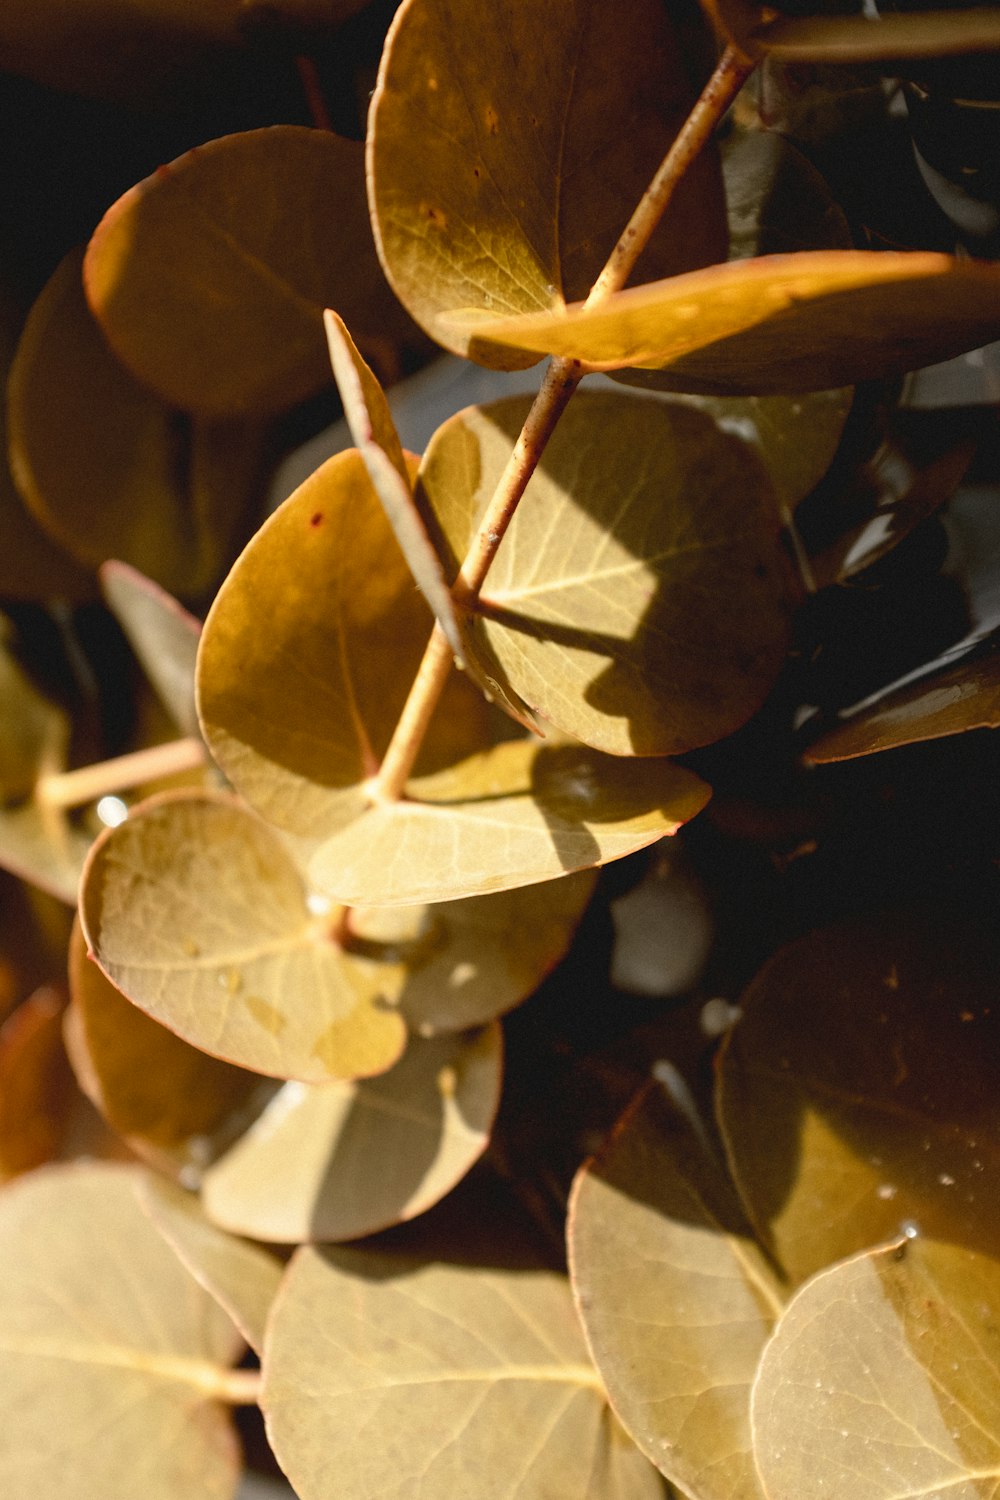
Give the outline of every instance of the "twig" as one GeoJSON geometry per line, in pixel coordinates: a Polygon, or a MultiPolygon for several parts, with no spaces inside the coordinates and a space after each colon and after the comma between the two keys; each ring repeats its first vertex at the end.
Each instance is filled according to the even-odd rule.
{"type": "Polygon", "coordinates": [[[36,787],[36,796],[48,806],[68,808],[79,806],[110,794],[168,776],[196,769],[207,764],[207,755],[202,740],[195,738],[185,738],[130,753],[72,771],[47,775],[40,778],[36,787]]]}

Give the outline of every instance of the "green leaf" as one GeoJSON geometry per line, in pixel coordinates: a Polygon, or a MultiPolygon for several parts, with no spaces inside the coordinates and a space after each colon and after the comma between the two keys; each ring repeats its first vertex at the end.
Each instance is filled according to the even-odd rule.
{"type": "Polygon", "coordinates": [[[794,1283],[838,1259],[896,1236],[907,1222],[929,1235],[989,1250],[1000,1236],[1000,1203],[989,1185],[1000,1166],[996,1103],[1000,1080],[1000,1011],[994,1002],[998,953],[991,934],[946,913],[921,912],[817,931],[781,949],[759,974],[742,999],[743,1017],[724,1044],[718,1079],[718,1111],[733,1174],[753,1220],[794,1283]]]}
{"type": "Polygon", "coordinates": [[[217,1401],[233,1378],[228,1368],[243,1346],[230,1319],[193,1280],[139,1208],[133,1188],[140,1175],[130,1168],[89,1165],[44,1169],[9,1186],[0,1197],[0,1396],[6,1416],[6,1436],[0,1455],[0,1485],[8,1500],[30,1500],[69,1492],[83,1500],[135,1500],[138,1475],[146,1500],[231,1500],[241,1464],[239,1446],[228,1416],[217,1401]]]}
{"type": "Polygon", "coordinates": [[[81,252],[65,257],[29,314],[11,371],[8,400],[10,459],[15,480],[34,518],[75,558],[93,568],[111,557],[122,558],[175,592],[198,595],[216,583],[262,484],[265,434],[258,423],[193,419],[169,407],[134,379],[112,354],[86,304],[80,276],[81,252]]]}
{"type": "Polygon", "coordinates": [[[88,944],[105,974],[142,1009],[196,1047],[259,1073],[316,1082],[370,1075],[389,1068],[405,1047],[406,1026],[395,1007],[404,974],[400,966],[345,953],[330,935],[330,918],[312,914],[302,877],[279,836],[232,799],[180,793],[155,799],[97,840],[89,859],[81,893],[81,917],[88,944]]]}
{"type": "Polygon", "coordinates": [[[502,1033],[496,1023],[477,1033],[411,1041],[401,1061],[381,1077],[352,1084],[285,1085],[245,1135],[206,1173],[202,1188],[205,1211],[212,1220],[230,1230],[264,1240],[291,1243],[312,1240],[335,1241],[358,1238],[422,1214],[455,1186],[485,1150],[499,1100],[502,1064],[502,1033]]]}
{"type": "Polygon", "coordinates": [[[309,861],[309,874],[321,891],[349,905],[398,905],[443,901],[547,881],[570,872],[602,865],[670,835],[703,808],[711,791],[695,774],[665,759],[627,761],[579,746],[523,740],[504,743],[438,774],[411,781],[405,801],[376,805],[318,846],[309,861]]]}
{"type": "Polygon", "coordinates": [[[223,1151],[252,1118],[268,1085],[261,1079],[191,1045],[128,1001],[90,957],[78,921],[69,944],[69,979],[72,1001],[66,1028],[67,1047],[80,1086],[111,1127],[136,1151],[161,1169],[198,1181],[203,1169],[223,1151]]]}
{"type": "Polygon", "coordinates": [[[195,702],[195,665],[201,626],[199,621],[153,581],[123,562],[109,561],[100,569],[100,584],[105,601],[125,633],[159,699],[183,734],[194,737],[200,732],[195,702]]]}
{"type": "MultiPolygon", "coordinates": [[[[210,751],[242,796],[269,821],[304,838],[320,840],[360,815],[366,805],[362,785],[379,767],[418,667],[432,627],[432,615],[418,592],[357,451],[330,458],[284,502],[244,550],[218,595],[204,626],[198,668],[199,712],[210,751]]],[[[453,674],[417,764],[417,772],[440,768],[488,744],[486,709],[480,694],[459,676],[453,674]]]]}
{"type": "MultiPolygon", "coordinates": [[[[559,729],[600,750],[622,756],[680,753],[731,733],[761,705],[784,658],[788,630],[784,566],[780,559],[774,499],[766,473],[745,444],[688,407],[611,392],[582,392],[561,418],[504,539],[467,629],[467,655],[559,729]]],[[[530,402],[516,397],[460,413],[437,430],[421,465],[417,492],[452,574],[456,572],[508,460],[530,402]]]]}
{"type": "Polygon", "coordinates": [[[262,1353],[266,1320],[279,1286],[283,1265],[273,1255],[224,1232],[207,1221],[198,1205],[197,1197],[149,1175],[138,1183],[138,1201],[156,1228],[194,1278],[226,1312],[257,1355],[262,1353]]]}
{"type": "Polygon", "coordinates": [[[569,1242],[573,1288],[592,1354],[616,1412],[640,1448],[670,1480],[702,1500],[763,1500],[750,1453],[749,1392],[760,1354],[784,1303],[784,1292],[746,1227],[730,1185],[693,1130],[670,1105],[660,1084],[652,1083],[639,1095],[599,1154],[578,1175],[571,1200],[569,1242]]]}
{"type": "Polygon", "coordinates": [[[456,319],[473,343],[471,354],[485,362],[493,345],[578,359],[606,370],[628,365],[668,369],[677,388],[703,394],[777,394],[830,388],[912,369],[956,355],[1000,336],[1000,269],[987,262],[965,261],[930,252],[875,252],[842,250],[804,252],[719,265],[619,292],[587,312],[580,303],[563,310],[494,319],[456,319]]]}
{"type": "MultiPolygon", "coordinates": [[[[483,348],[451,316],[462,311],[473,319],[556,308],[587,293],[695,100],[668,13],[654,0],[621,0],[613,7],[549,0],[526,7],[508,0],[485,8],[474,0],[410,0],[399,9],[387,40],[369,119],[370,195],[377,245],[391,283],[415,319],[444,347],[499,368],[521,368],[536,361],[522,349],[483,348]]],[[[725,253],[725,222],[717,161],[712,150],[695,159],[638,268],[649,280],[708,263],[725,253]]]]}
{"type": "Polygon", "coordinates": [[[475,1494],[476,1500],[576,1500],[587,1494],[612,1500],[656,1500],[662,1493],[659,1477],[617,1427],[585,1349],[564,1278],[545,1272],[497,1270],[440,1264],[385,1253],[304,1248],[294,1257],[272,1315],[264,1357],[262,1402],[272,1447],[301,1500],[353,1499],[393,1492],[440,1500],[475,1494]]]}
{"type": "Polygon", "coordinates": [[[352,327],[368,335],[391,336],[402,331],[402,315],[386,287],[374,253],[365,200],[362,146],[324,131],[283,125],[224,137],[187,153],[128,191],[105,215],[88,246],[84,270],[88,300],[111,346],[134,374],[174,406],[221,416],[281,410],[319,389],[328,377],[322,310],[335,305],[352,327]]]}
{"type": "Polygon", "coordinates": [[[753,1392],[754,1452],[769,1500],[802,1500],[820,1494],[832,1500],[929,1500],[946,1495],[965,1500],[995,1495],[1000,1477],[1000,1263],[992,1257],[920,1238],[869,1251],[816,1276],[794,1297],[763,1356],[753,1392]]]}

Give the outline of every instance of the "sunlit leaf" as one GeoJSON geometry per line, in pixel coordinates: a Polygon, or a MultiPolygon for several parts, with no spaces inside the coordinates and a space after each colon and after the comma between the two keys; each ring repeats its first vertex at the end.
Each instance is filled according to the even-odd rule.
{"type": "Polygon", "coordinates": [[[813,1278],[791,1302],[762,1359],[753,1394],[754,1452],[769,1500],[803,1500],[820,1494],[833,1500],[929,1500],[945,1496],[973,1500],[995,1495],[1000,1477],[1000,1262],[989,1256],[917,1238],[864,1253],[813,1278]]]}
{"type": "Polygon", "coordinates": [[[710,8],[718,13],[723,29],[751,56],[768,56],[787,61],[826,63],[854,63],[940,57],[1000,49],[1000,9],[989,6],[935,10],[908,9],[902,15],[885,6],[875,16],[824,14],[784,16],[749,0],[710,0],[710,8]]]}
{"type": "Polygon", "coordinates": [[[631,365],[668,369],[677,389],[717,395],[783,393],[831,388],[935,363],[1000,336],[1000,269],[990,263],[956,259],[932,252],[879,252],[842,250],[776,255],[719,265],[620,292],[588,312],[579,304],[562,311],[463,322],[465,333],[477,345],[509,347],[576,358],[603,368],[631,365]]]}
{"type": "MultiPolygon", "coordinates": [[[[449,317],[460,310],[487,317],[557,308],[589,290],[694,101],[668,13],[654,0],[620,0],[614,7],[547,1],[526,7],[509,1],[485,7],[470,0],[412,0],[400,8],[387,40],[369,121],[370,194],[377,242],[390,280],[407,308],[439,343],[499,368],[521,368],[537,358],[520,348],[472,347],[469,330],[449,317]]],[[[724,212],[716,158],[710,151],[694,161],[640,265],[638,275],[651,279],[709,263],[725,253],[724,212]]]]}
{"type": "Polygon", "coordinates": [[[138,1186],[139,1203],[195,1280],[225,1309],[250,1346],[260,1355],[263,1347],[265,1323],[281,1279],[282,1265],[274,1256],[215,1227],[203,1216],[195,1196],[149,1175],[138,1186]]]}
{"type": "Polygon", "coordinates": [[[930,1235],[989,1250],[1000,1238],[1000,1201],[990,1185],[1000,1165],[1000,1133],[996,1105],[1000,1080],[1000,1010],[996,1003],[997,948],[990,933],[942,915],[920,912],[909,918],[884,916],[878,923],[822,929],[785,947],[762,970],[742,999],[743,1016],[724,1044],[719,1077],[718,1110],[734,1177],[754,1221],[795,1283],[842,1257],[894,1237],[909,1223],[930,1235]]]}
{"type": "MultiPolygon", "coordinates": [[[[560,421],[498,551],[471,624],[468,654],[559,729],[609,754],[675,754],[721,738],[751,717],[771,686],[786,652],[787,610],[773,495],[765,471],[744,444],[686,406],[615,393],[580,393],[560,421]]],[[[512,398],[462,412],[438,429],[421,464],[418,494],[456,571],[495,488],[527,410],[527,398],[512,398]]]]}
{"type": "Polygon", "coordinates": [[[395,1007],[402,981],[401,967],[344,952],[330,934],[330,918],[312,914],[301,875],[277,833],[229,798],[180,794],[153,799],[119,827],[107,830],[92,849],[81,893],[81,915],[87,941],[104,973],[141,1008],[195,1046],[259,1073],[314,1082],[363,1076],[384,1071],[401,1055],[407,1027],[395,1007]]]}
{"type": "Polygon", "coordinates": [[[502,1063],[502,1035],[497,1023],[477,1033],[412,1041],[399,1064],[378,1078],[353,1084],[285,1085],[244,1136],[206,1174],[202,1188],[205,1210],[212,1220],[236,1232],[276,1242],[335,1241],[358,1238],[420,1214],[449,1192],[485,1150],[499,1099],[502,1063]]]}
{"type": "Polygon", "coordinates": [[[407,964],[407,977],[398,1003],[412,1030],[426,1036],[481,1024],[505,1013],[531,993],[564,954],[596,883],[593,872],[584,871],[542,884],[420,907],[362,908],[348,912],[349,934],[373,953],[395,954],[407,964]]]}
{"type": "Polygon", "coordinates": [[[356,332],[381,335],[400,331],[402,313],[387,290],[372,244],[364,191],[363,147],[325,131],[282,125],[224,137],[187,153],[128,191],[105,215],[88,246],[84,272],[88,299],[112,347],[131,371],[174,406],[207,413],[233,414],[284,409],[321,387],[329,377],[321,312],[334,305],[356,332]]]}
{"type": "Polygon", "coordinates": [[[198,1181],[202,1170],[224,1149],[255,1114],[264,1081],[187,1043],[124,997],[87,953],[86,943],[77,923],[70,943],[69,974],[72,1004],[67,1026],[67,1047],[80,1086],[110,1125],[140,1153],[158,1166],[198,1181]]]}
{"type": "Polygon", "coordinates": [[[1000,648],[994,643],[956,663],[923,676],[880,697],[876,702],[843,719],[812,742],[805,753],[808,761],[819,764],[872,754],[909,744],[977,729],[1000,727],[1000,648]]]}
{"type": "Polygon", "coordinates": [[[62,1015],[66,1001],[56,990],[45,987],[31,994],[0,1028],[0,1180],[25,1172],[55,1157],[62,1140],[73,1095],[72,1080],[62,1040],[62,1015]]]}
{"type": "Polygon", "coordinates": [[[573,1286],[590,1347],[613,1406],[638,1445],[671,1481],[704,1500],[762,1500],[750,1452],[749,1392],[760,1354],[784,1303],[778,1282],[745,1226],[731,1187],[703,1144],[668,1101],[660,1084],[653,1083],[636,1099],[601,1152],[579,1173],[571,1203],[569,1240],[573,1286]]]}
{"type": "Polygon", "coordinates": [[[477,1500],[577,1500],[587,1494],[612,1500],[655,1500],[662,1492],[659,1477],[617,1426],[587,1353],[564,1278],[546,1272],[495,1270],[440,1264],[385,1253],[304,1248],[296,1254],[276,1303],[265,1348],[262,1402],[272,1447],[301,1500],[357,1500],[380,1493],[420,1494],[423,1500],[450,1500],[473,1493],[477,1500]],[[374,1441],[357,1440],[370,1431],[374,1441]]]}
{"type": "Polygon", "coordinates": [[[550,880],[562,874],[601,865],[672,834],[706,805],[710,788],[693,773],[665,759],[625,760],[579,746],[524,740],[504,743],[438,774],[411,781],[405,801],[376,805],[318,845],[309,862],[309,874],[321,890],[350,905],[403,905],[450,900],[550,880]]]}
{"type": "Polygon", "coordinates": [[[41,1495],[74,1494],[86,1500],[135,1500],[138,1477],[146,1500],[229,1500],[235,1490],[240,1462],[238,1441],[217,1398],[223,1395],[242,1342],[229,1318],[190,1276],[142,1212],[132,1190],[138,1174],[127,1168],[89,1165],[84,1167],[46,1168],[9,1186],[0,1197],[0,1396],[5,1414],[5,1439],[0,1452],[0,1486],[8,1500],[36,1500],[41,1495]]]}
{"type": "Polygon", "coordinates": [[[123,562],[109,561],[100,569],[100,583],[105,600],[124,631],[158,697],[183,734],[193,736],[200,732],[195,704],[195,665],[201,623],[153,581],[123,562]]]}
{"type": "Polygon", "coordinates": [[[66,257],[31,310],[11,371],[8,400],[11,469],[25,501],[40,524],[79,561],[93,568],[110,557],[123,558],[174,591],[198,595],[217,581],[261,483],[264,457],[264,430],[245,422],[200,420],[171,409],[134,379],[115,359],[88,309],[80,276],[81,252],[66,257]]]}
{"type": "MultiPolygon", "coordinates": [[[[238,791],[270,822],[304,837],[318,840],[358,816],[365,806],[362,783],[377,770],[407,696],[432,628],[432,617],[414,582],[357,451],[330,458],[282,504],[244,551],[218,595],[205,624],[198,664],[199,711],[210,750],[238,791]]],[[[418,772],[445,766],[487,744],[485,703],[474,687],[454,673],[417,765],[418,772]]]]}

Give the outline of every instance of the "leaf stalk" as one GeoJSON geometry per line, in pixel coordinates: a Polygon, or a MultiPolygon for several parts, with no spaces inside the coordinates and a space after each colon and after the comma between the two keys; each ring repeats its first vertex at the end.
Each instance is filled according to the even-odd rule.
{"type": "Polygon", "coordinates": [[[180,739],[116,757],[68,772],[45,775],[37,782],[36,796],[49,807],[70,808],[80,806],[108,795],[168,776],[198,769],[207,764],[207,755],[203,742],[193,737],[180,739]]]}

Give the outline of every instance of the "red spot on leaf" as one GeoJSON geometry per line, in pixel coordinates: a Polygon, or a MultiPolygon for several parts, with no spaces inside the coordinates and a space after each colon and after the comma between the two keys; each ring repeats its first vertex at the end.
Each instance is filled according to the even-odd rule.
{"type": "Polygon", "coordinates": [[[318,527],[324,522],[324,516],[322,512],[315,512],[310,519],[310,525],[314,528],[318,527]]]}

